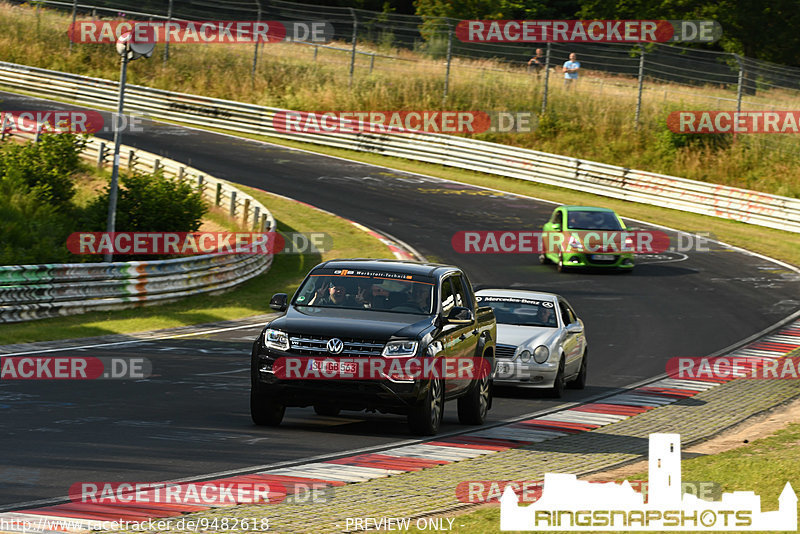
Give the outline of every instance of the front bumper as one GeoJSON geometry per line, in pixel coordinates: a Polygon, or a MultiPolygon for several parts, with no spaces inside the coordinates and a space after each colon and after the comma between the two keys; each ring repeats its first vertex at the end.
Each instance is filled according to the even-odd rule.
{"type": "Polygon", "coordinates": [[[285,379],[277,377],[271,369],[276,359],[290,355],[286,353],[274,352],[264,347],[257,347],[254,351],[251,371],[252,385],[263,396],[286,406],[303,407],[319,404],[329,406],[333,405],[346,410],[375,410],[392,413],[407,413],[409,408],[422,402],[427,394],[428,382],[424,380],[395,381],[391,380],[335,379],[285,379]]]}
{"type": "Polygon", "coordinates": [[[632,269],[634,266],[633,254],[629,253],[621,254],[592,253],[567,252],[563,254],[563,264],[567,267],[596,268],[625,269],[632,269]]]}
{"type": "Polygon", "coordinates": [[[498,386],[509,385],[536,388],[551,388],[554,384],[558,369],[558,363],[552,363],[548,361],[542,364],[532,361],[525,363],[519,360],[498,359],[493,379],[493,383],[498,386]]]}

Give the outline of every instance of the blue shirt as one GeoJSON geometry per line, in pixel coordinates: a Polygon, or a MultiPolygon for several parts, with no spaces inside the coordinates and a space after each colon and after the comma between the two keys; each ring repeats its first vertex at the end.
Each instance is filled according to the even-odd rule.
{"type": "MultiPolygon", "coordinates": [[[[563,66],[568,69],[573,69],[580,68],[580,63],[576,61],[566,61],[563,66]]],[[[569,79],[576,80],[578,79],[578,71],[574,72],[565,72],[565,79],[569,79]]]]}

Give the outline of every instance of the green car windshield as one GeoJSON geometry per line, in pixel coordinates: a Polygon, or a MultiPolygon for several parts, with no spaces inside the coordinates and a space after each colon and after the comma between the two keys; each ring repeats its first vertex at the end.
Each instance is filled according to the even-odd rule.
{"type": "Polygon", "coordinates": [[[569,210],[567,213],[567,225],[569,229],[578,230],[621,230],[623,229],[616,215],[612,212],[581,210],[569,210]]]}

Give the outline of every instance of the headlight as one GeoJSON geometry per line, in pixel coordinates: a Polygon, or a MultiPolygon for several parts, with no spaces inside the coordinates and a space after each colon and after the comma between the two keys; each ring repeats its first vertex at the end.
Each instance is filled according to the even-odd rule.
{"type": "Polygon", "coordinates": [[[531,356],[531,352],[527,350],[525,350],[520,353],[518,357],[524,363],[526,363],[530,361],[531,356]]]}
{"type": "Polygon", "coordinates": [[[264,334],[264,345],[268,348],[284,351],[288,351],[290,347],[288,334],[282,331],[274,329],[267,329],[264,334]]]}
{"type": "Polygon", "coordinates": [[[417,341],[390,341],[385,346],[382,353],[383,357],[403,357],[412,356],[416,353],[418,344],[417,341]]]}
{"type": "Polygon", "coordinates": [[[575,250],[582,251],[584,247],[580,240],[576,237],[575,238],[574,236],[569,239],[568,243],[568,247],[575,250]]]}
{"type": "Polygon", "coordinates": [[[549,349],[543,345],[539,345],[534,351],[533,355],[535,363],[542,363],[546,362],[549,357],[549,349]]]}

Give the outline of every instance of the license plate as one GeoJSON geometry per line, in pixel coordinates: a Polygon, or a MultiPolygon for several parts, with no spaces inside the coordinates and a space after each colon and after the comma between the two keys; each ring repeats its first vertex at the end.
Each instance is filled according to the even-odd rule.
{"type": "Polygon", "coordinates": [[[593,254],[590,259],[597,260],[613,260],[614,256],[610,254],[593,254]]]}
{"type": "Polygon", "coordinates": [[[318,371],[324,373],[331,373],[354,374],[357,370],[357,364],[353,362],[322,361],[311,360],[308,369],[311,371],[318,371]]]}
{"type": "Polygon", "coordinates": [[[501,375],[506,375],[506,376],[510,374],[511,368],[510,364],[506,363],[498,363],[497,368],[497,374],[503,376],[501,375]]]}

